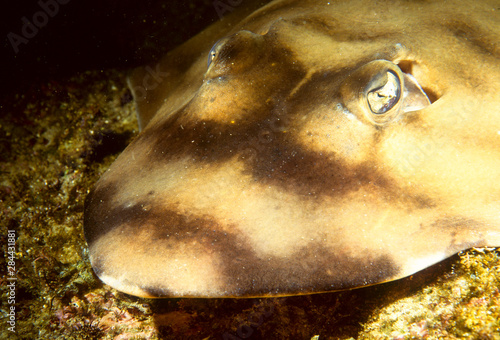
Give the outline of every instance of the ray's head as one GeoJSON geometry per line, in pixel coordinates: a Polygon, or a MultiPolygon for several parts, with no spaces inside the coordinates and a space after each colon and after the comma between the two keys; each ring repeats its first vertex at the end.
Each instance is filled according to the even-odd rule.
{"type": "MultiPolygon", "coordinates": [[[[102,177],[87,198],[85,210],[85,233],[94,270],[103,281],[127,293],[142,296],[210,297],[291,295],[351,288],[404,277],[470,246],[499,245],[500,160],[498,108],[500,104],[499,66],[494,57],[498,48],[479,39],[466,39],[432,16],[423,21],[407,20],[404,34],[397,28],[398,12],[377,26],[369,8],[359,11],[364,24],[355,28],[340,4],[336,11],[307,3],[289,10],[285,2],[274,2],[250,16],[211,47],[195,39],[156,65],[173,78],[143,89],[145,72],[133,76],[132,85],[144,91],[135,93],[144,129],[102,177]],[[454,57],[442,53],[448,46],[457,46],[454,57]],[[427,38],[438,31],[443,35],[443,42],[427,38]],[[469,65],[469,60],[482,60],[482,66],[469,65]],[[198,48],[205,53],[202,59],[192,50],[198,48]]],[[[470,37],[488,26],[465,33],[470,37]]]]}

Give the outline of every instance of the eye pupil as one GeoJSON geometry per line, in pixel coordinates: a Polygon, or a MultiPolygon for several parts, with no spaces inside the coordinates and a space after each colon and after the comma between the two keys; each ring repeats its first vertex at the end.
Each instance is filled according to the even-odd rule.
{"type": "Polygon", "coordinates": [[[218,43],[214,44],[210,51],[208,55],[207,68],[211,65],[212,61],[216,58],[218,52],[219,42],[216,42],[218,43]]]}
{"type": "Polygon", "coordinates": [[[383,114],[390,110],[399,100],[401,91],[399,79],[395,74],[391,72],[386,72],[386,83],[380,87],[377,88],[371,91],[367,94],[367,99],[369,106],[371,110],[374,114],[383,114]]]}

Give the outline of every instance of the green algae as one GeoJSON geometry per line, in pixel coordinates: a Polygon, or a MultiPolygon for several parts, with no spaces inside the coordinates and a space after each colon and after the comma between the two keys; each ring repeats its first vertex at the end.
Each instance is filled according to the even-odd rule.
{"type": "Polygon", "coordinates": [[[454,270],[443,277],[436,283],[422,289],[414,294],[376,311],[369,321],[365,325],[359,339],[438,339],[442,338],[453,339],[500,339],[500,268],[500,255],[498,251],[480,249],[463,253],[460,258],[460,262],[455,265],[454,270]]]}
{"type": "MultiPolygon", "coordinates": [[[[76,338],[88,338],[87,334],[98,334],[102,329],[91,329],[95,318],[104,315],[105,310],[95,315],[95,310],[81,310],[70,307],[79,296],[86,296],[90,288],[99,285],[88,262],[82,227],[82,217],[84,201],[89,189],[96,178],[112,161],[116,155],[95,154],[99,148],[101,136],[112,132],[114,136],[122,136],[122,140],[128,140],[137,131],[132,102],[122,106],[123,99],[127,94],[123,76],[111,71],[104,74],[97,72],[87,72],[64,82],[50,82],[3,100],[0,125],[2,133],[0,170],[3,176],[0,185],[0,206],[2,213],[1,234],[6,235],[8,230],[14,230],[16,235],[15,274],[17,281],[14,298],[16,314],[15,333],[2,325],[2,335],[7,335],[11,338],[58,338],[70,334],[76,338]],[[72,320],[64,316],[69,307],[72,320]],[[92,162],[97,157],[103,158],[101,163],[92,162]]],[[[5,279],[7,266],[3,258],[0,268],[5,279]]],[[[3,303],[2,311],[4,318],[9,307],[3,303]]],[[[1,288],[3,297],[7,292],[5,283],[1,288]]],[[[2,242],[2,250],[6,251],[7,242],[2,242]]]]}
{"type": "MultiPolygon", "coordinates": [[[[24,339],[98,339],[311,339],[314,335],[320,339],[500,339],[499,274],[500,255],[496,250],[472,250],[410,278],[380,285],[344,292],[272,299],[175,299],[153,300],[130,297],[102,284],[93,273],[89,263],[83,233],[82,217],[85,197],[94,183],[137,132],[133,108],[123,74],[113,71],[83,73],[71,79],[40,84],[1,102],[0,134],[0,198],[2,249],[7,255],[7,230],[15,230],[16,238],[15,262],[17,282],[15,299],[16,317],[16,333],[9,332],[6,323],[9,305],[3,299],[1,338],[24,339]]],[[[3,280],[0,288],[3,297],[7,296],[7,257],[3,257],[0,264],[3,280]]]]}

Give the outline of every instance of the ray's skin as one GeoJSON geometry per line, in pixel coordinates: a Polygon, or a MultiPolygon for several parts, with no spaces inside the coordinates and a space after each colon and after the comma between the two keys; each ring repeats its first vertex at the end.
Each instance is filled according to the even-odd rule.
{"type": "Polygon", "coordinates": [[[274,1],[256,10],[259,4],[223,20],[171,53],[153,68],[136,70],[131,80],[143,130],[103,175],[87,198],[85,210],[85,233],[94,270],[104,282],[124,292],[144,297],[245,297],[293,295],[352,288],[402,278],[472,246],[500,246],[500,33],[500,17],[493,1],[376,1],[274,1]],[[156,79],[151,79],[151,69],[158,70],[156,79]]]}

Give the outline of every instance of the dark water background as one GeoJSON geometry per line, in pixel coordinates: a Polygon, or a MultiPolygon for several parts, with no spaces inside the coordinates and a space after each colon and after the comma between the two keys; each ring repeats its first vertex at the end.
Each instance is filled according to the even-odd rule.
{"type": "Polygon", "coordinates": [[[0,90],[4,93],[14,91],[21,91],[30,84],[56,78],[70,76],[79,71],[110,68],[123,69],[132,68],[156,60],[165,53],[220,18],[211,0],[168,1],[156,0],[39,0],[4,1],[0,8],[0,34],[3,41],[0,52],[0,90]]]}

